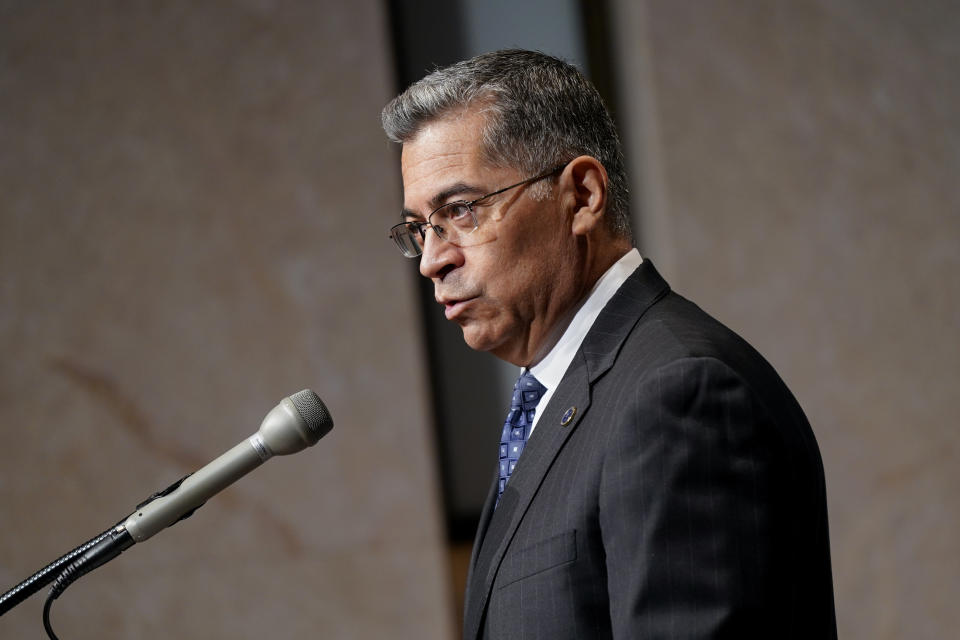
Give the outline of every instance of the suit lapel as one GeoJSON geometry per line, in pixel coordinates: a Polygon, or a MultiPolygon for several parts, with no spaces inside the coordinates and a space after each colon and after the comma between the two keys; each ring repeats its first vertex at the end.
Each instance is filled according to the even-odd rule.
{"type": "Polygon", "coordinates": [[[645,260],[624,283],[603,309],[584,341],[581,350],[585,357],[589,370],[589,377],[591,384],[612,366],[626,337],[647,310],[670,291],[669,286],[656,270],[650,260],[645,260]]]}
{"type": "Polygon", "coordinates": [[[500,500],[499,506],[494,510],[496,480],[485,505],[473,550],[467,587],[463,638],[478,638],[494,580],[504,555],[522,519],[556,457],[589,408],[591,397],[591,385],[611,367],[627,335],[646,310],[670,290],[649,261],[644,261],[605,306],[592,327],[541,417],[500,500]],[[572,419],[564,420],[570,407],[576,408],[572,419]]]}

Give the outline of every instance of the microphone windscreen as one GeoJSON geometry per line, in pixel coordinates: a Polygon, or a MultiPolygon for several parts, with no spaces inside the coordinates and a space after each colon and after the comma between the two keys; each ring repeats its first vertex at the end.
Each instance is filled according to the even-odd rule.
{"type": "Polygon", "coordinates": [[[315,392],[308,388],[294,394],[290,398],[297,411],[306,423],[309,429],[316,434],[319,439],[324,436],[333,428],[333,419],[324,403],[315,392]]]}

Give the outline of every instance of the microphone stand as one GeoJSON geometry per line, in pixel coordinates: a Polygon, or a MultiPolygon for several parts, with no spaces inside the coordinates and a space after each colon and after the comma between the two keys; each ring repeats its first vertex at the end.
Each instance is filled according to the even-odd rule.
{"type": "MultiPolygon", "coordinates": [[[[134,540],[123,526],[125,518],[109,529],[72,550],[21,582],[0,596],[0,617],[55,579],[62,585],[59,589],[58,596],[74,581],[83,575],[109,561],[134,544],[134,540]],[[58,578],[68,578],[67,571],[74,577],[65,583],[60,582],[58,578]],[[86,564],[90,567],[76,575],[86,564]],[[111,553],[114,548],[118,548],[117,552],[111,553]]],[[[136,506],[135,512],[151,502],[175,491],[190,474],[188,474],[163,490],[155,493],[136,506]]],[[[178,522],[192,515],[196,508],[179,517],[178,522]]]]}
{"type": "Polygon", "coordinates": [[[129,534],[124,526],[119,524],[97,537],[100,539],[90,547],[75,560],[66,566],[56,579],[49,593],[43,609],[43,622],[45,630],[51,640],[57,640],[49,619],[50,611],[53,601],[57,598],[74,582],[85,574],[117,557],[125,550],[135,543],[133,537],[129,534]]]}
{"type": "Polygon", "coordinates": [[[111,534],[115,531],[116,527],[111,528],[77,547],[46,566],[0,596],[0,617],[54,580],[74,561],[104,541],[111,538],[111,534]]]}
{"type": "MultiPolygon", "coordinates": [[[[53,640],[57,638],[53,631],[49,621],[49,615],[53,600],[59,597],[71,584],[84,575],[115,558],[136,542],[124,526],[125,519],[97,536],[80,545],[19,583],[0,596],[0,617],[50,583],[54,583],[46,600],[43,612],[43,623],[48,636],[53,640]]],[[[188,474],[165,489],[152,495],[144,501],[137,505],[136,509],[140,509],[151,502],[175,491],[190,474],[188,474]]],[[[183,520],[195,512],[196,508],[181,516],[177,521],[183,520]]]]}

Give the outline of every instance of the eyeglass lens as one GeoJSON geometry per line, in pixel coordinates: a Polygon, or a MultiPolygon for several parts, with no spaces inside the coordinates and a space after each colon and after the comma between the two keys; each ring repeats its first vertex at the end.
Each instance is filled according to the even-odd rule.
{"type": "Polygon", "coordinates": [[[405,257],[416,257],[422,253],[423,242],[423,238],[417,224],[413,223],[404,223],[391,228],[391,235],[394,241],[405,257]]]}

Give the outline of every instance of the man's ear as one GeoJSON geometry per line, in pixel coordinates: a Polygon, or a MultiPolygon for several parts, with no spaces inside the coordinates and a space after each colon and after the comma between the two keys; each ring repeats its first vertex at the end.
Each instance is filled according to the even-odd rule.
{"type": "Polygon", "coordinates": [[[587,235],[603,224],[603,219],[606,214],[608,179],[607,173],[600,161],[591,156],[580,156],[569,162],[563,174],[570,179],[573,209],[572,214],[572,230],[575,235],[587,235]]]}

